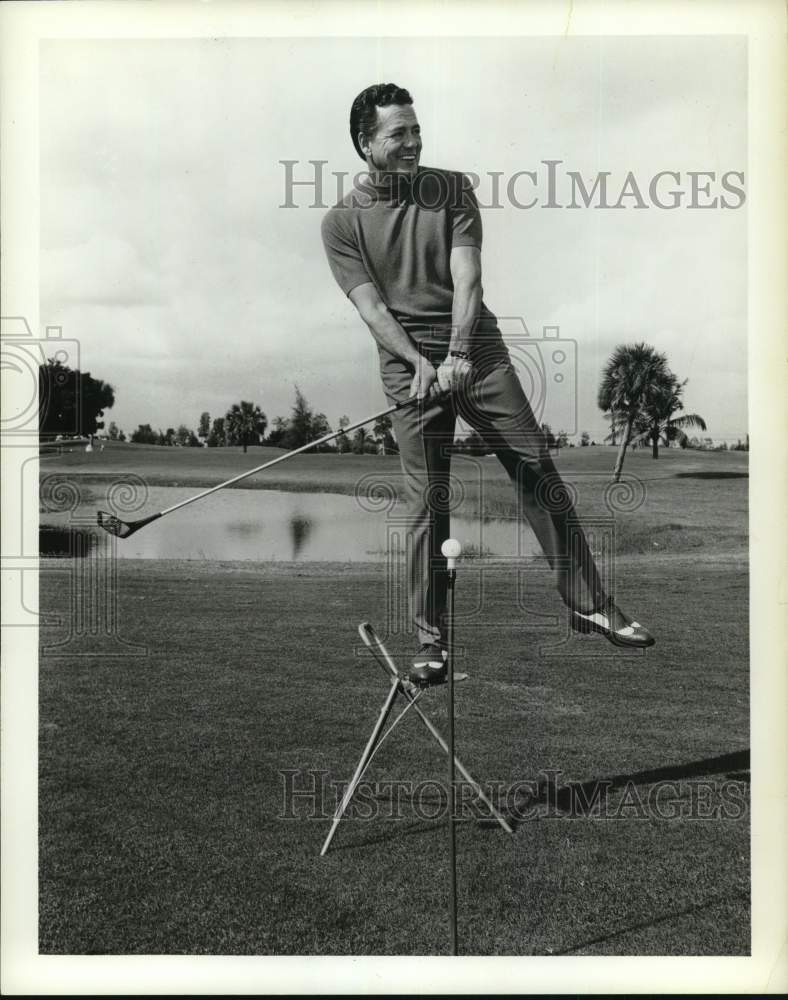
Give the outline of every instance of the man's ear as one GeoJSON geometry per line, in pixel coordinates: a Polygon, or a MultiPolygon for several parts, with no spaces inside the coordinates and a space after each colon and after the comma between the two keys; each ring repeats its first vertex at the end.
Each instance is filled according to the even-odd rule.
{"type": "Polygon", "coordinates": [[[365,156],[369,154],[369,144],[367,136],[363,133],[359,132],[358,135],[358,142],[361,149],[365,156]]]}

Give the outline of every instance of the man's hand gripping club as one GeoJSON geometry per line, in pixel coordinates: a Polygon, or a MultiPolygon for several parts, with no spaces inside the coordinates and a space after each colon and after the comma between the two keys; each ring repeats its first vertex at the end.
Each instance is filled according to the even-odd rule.
{"type": "Polygon", "coordinates": [[[466,358],[451,356],[446,357],[437,369],[425,358],[420,358],[415,367],[415,371],[409,394],[411,398],[416,396],[420,399],[436,399],[445,397],[463,387],[472,370],[471,362],[466,358]]]}

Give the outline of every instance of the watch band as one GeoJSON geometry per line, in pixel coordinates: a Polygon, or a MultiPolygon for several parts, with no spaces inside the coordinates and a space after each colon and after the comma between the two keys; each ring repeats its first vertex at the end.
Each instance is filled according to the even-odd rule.
{"type": "Polygon", "coordinates": [[[449,352],[451,357],[469,360],[469,356],[468,352],[460,350],[452,350],[449,352]]]}

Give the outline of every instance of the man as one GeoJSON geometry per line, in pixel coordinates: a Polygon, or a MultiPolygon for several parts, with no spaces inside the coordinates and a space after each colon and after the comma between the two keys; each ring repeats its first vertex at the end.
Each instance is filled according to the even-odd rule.
{"type": "Polygon", "coordinates": [[[642,648],[655,643],[646,628],[627,618],[606,595],[585,538],[564,490],[559,502],[545,500],[563,492],[543,435],[511,364],[496,318],[482,300],[481,265],[482,226],[478,205],[467,179],[460,173],[420,167],[422,137],[410,93],[392,83],[369,86],[352,103],[349,129],[355,149],[369,169],[346,198],[325,215],[321,233],[333,275],[368,327],[378,346],[384,392],[393,403],[417,395],[419,403],[395,413],[394,422],[405,482],[411,544],[408,570],[409,604],[421,644],[409,676],[418,684],[440,683],[446,675],[445,627],[447,570],[439,547],[449,535],[451,446],[457,414],[463,417],[487,442],[511,476],[521,507],[548,558],[575,630],[601,633],[617,645],[642,648]]]}

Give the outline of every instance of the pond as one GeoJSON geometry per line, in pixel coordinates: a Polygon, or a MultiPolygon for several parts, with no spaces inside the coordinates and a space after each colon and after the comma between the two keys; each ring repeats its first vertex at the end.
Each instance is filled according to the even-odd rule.
{"type": "MultiPolygon", "coordinates": [[[[250,561],[384,561],[390,548],[404,550],[404,506],[399,503],[375,510],[375,503],[346,495],[265,490],[227,489],[154,522],[127,539],[117,541],[118,558],[250,561]]],[[[513,520],[452,517],[452,534],[462,542],[466,557],[537,554],[541,550],[529,527],[513,520]]],[[[84,554],[93,545],[107,545],[111,538],[95,526],[95,507],[84,502],[72,513],[41,512],[39,538],[41,555],[68,556],[84,554]]],[[[125,520],[136,520],[188,497],[199,490],[170,487],[151,487],[145,509],[120,516],[125,520]]]]}

